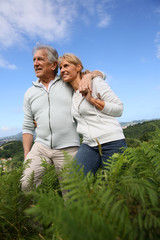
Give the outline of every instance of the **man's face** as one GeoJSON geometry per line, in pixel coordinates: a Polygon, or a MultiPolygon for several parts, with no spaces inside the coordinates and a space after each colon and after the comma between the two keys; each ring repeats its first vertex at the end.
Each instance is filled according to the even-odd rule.
{"type": "Polygon", "coordinates": [[[33,58],[34,68],[36,76],[41,80],[47,80],[51,78],[54,78],[54,74],[53,72],[55,68],[56,67],[52,67],[54,66],[54,62],[53,64],[49,62],[48,57],[47,50],[45,49],[40,49],[36,51],[33,58]]]}

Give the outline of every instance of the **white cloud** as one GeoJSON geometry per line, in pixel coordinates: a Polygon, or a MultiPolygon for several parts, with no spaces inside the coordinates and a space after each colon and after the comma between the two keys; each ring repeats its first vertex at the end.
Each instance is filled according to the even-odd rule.
{"type": "MultiPolygon", "coordinates": [[[[83,23],[91,26],[96,19],[96,25],[101,28],[106,27],[110,24],[111,18],[107,12],[109,8],[114,0],[70,0],[12,0],[0,0],[0,49],[5,48],[11,47],[16,45],[21,46],[27,46],[27,41],[31,40],[40,41],[57,42],[61,40],[68,40],[72,35],[72,30],[73,25],[78,24],[78,22],[83,21],[83,23]]],[[[15,69],[18,68],[13,64],[11,64],[2,58],[0,56],[0,68],[15,69]]]]}
{"type": "Polygon", "coordinates": [[[102,2],[104,3],[99,3],[97,7],[98,7],[97,10],[99,17],[100,20],[99,21],[98,26],[101,27],[105,27],[109,25],[111,21],[111,17],[108,13],[107,15],[107,9],[106,9],[108,6],[108,4],[106,3],[110,2],[106,0],[104,1],[102,2]]]}
{"type": "Polygon", "coordinates": [[[159,60],[160,58],[160,44],[157,45],[157,50],[156,55],[159,60]]]}
{"type": "Polygon", "coordinates": [[[157,32],[155,42],[158,43],[160,42],[160,32],[157,32]]]}
{"type": "Polygon", "coordinates": [[[5,131],[12,130],[10,128],[3,126],[0,128],[0,130],[5,131]]]}
{"type": "Polygon", "coordinates": [[[8,63],[7,61],[1,58],[0,59],[0,68],[4,68],[8,69],[13,70],[17,69],[17,66],[13,64],[8,63]]]}
{"type": "Polygon", "coordinates": [[[97,23],[96,25],[101,28],[103,27],[107,27],[110,23],[111,21],[111,17],[108,13],[108,8],[112,7],[112,3],[114,3],[114,0],[100,0],[102,1],[94,0],[81,0],[79,4],[84,8],[85,12],[83,12],[82,17],[81,15],[82,20],[89,24],[92,16],[93,18],[93,15],[96,19],[97,23]]]}
{"type": "Polygon", "coordinates": [[[159,14],[160,14],[160,8],[158,8],[154,11],[159,14]]]}
{"type": "Polygon", "coordinates": [[[94,0],[80,0],[82,1],[76,0],[26,0],[1,0],[0,3],[0,44],[5,47],[8,47],[17,44],[25,42],[28,38],[37,39],[42,39],[55,42],[60,40],[69,38],[71,32],[71,28],[74,23],[83,17],[87,19],[91,25],[90,18],[97,18],[97,25],[100,27],[106,27],[110,22],[110,17],[107,13],[107,8],[110,2],[113,2],[113,0],[100,0],[102,1],[94,0]]]}
{"type": "Polygon", "coordinates": [[[73,3],[66,6],[65,7],[64,0],[57,1],[55,0],[10,0],[1,0],[0,5],[0,30],[1,28],[0,35],[0,42],[5,46],[9,46],[23,40],[27,37],[36,38],[42,38],[49,41],[56,41],[62,38],[67,37],[68,33],[69,26],[72,20],[75,15],[75,8],[72,0],[69,0],[68,3],[71,2],[73,3]]]}
{"type": "Polygon", "coordinates": [[[156,46],[156,56],[159,60],[160,58],[160,32],[157,32],[155,40],[156,46]]]}
{"type": "Polygon", "coordinates": [[[11,128],[4,126],[2,127],[0,127],[0,138],[1,138],[14,135],[20,133],[22,130],[19,128],[11,128]]]}
{"type": "Polygon", "coordinates": [[[105,15],[107,16],[102,16],[102,18],[100,22],[99,21],[98,26],[103,28],[104,27],[108,26],[110,24],[111,18],[109,15],[105,15]]]}

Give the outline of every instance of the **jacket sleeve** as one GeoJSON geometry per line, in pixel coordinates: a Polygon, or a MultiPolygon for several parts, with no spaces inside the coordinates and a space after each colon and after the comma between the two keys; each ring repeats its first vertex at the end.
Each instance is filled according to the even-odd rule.
{"type": "Polygon", "coordinates": [[[23,134],[26,133],[32,134],[33,136],[35,128],[34,121],[34,117],[32,112],[31,107],[29,100],[29,98],[27,92],[26,92],[24,96],[23,107],[24,114],[23,129],[23,134]]]}
{"type": "Polygon", "coordinates": [[[122,115],[123,111],[123,104],[121,101],[111,89],[107,83],[102,78],[98,76],[99,77],[94,78],[93,81],[93,97],[95,97],[104,101],[105,103],[104,109],[102,111],[103,113],[108,115],[111,116],[115,117],[119,117],[122,115]]]}

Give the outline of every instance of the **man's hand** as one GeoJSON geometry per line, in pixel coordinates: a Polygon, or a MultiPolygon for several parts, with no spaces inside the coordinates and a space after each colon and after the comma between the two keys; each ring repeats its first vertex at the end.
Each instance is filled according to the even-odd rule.
{"type": "Polygon", "coordinates": [[[97,76],[99,76],[103,78],[104,77],[102,73],[103,72],[97,71],[99,70],[95,70],[93,71],[88,73],[83,75],[83,76],[80,82],[79,87],[79,92],[83,95],[81,96],[86,96],[88,92],[88,89],[92,95],[92,79],[97,76]]]}
{"type": "Polygon", "coordinates": [[[34,122],[35,128],[37,128],[37,123],[35,119],[34,122]]]}
{"type": "Polygon", "coordinates": [[[86,96],[86,95],[88,92],[89,89],[91,93],[92,91],[91,83],[92,79],[92,74],[90,73],[88,73],[84,75],[81,80],[79,84],[79,92],[83,95],[81,96],[86,96]]]}

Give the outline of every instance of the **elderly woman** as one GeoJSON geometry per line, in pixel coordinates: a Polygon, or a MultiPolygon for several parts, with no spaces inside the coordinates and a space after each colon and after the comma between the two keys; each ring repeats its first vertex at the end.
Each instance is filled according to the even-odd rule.
{"type": "Polygon", "coordinates": [[[82,166],[84,166],[84,170],[85,176],[90,170],[92,173],[96,173],[100,166],[104,167],[107,161],[114,153],[121,152],[126,148],[125,135],[124,137],[123,131],[116,117],[121,117],[123,110],[123,105],[119,98],[115,94],[110,88],[106,82],[99,76],[95,77],[92,82],[92,94],[89,90],[86,96],[82,96],[78,89],[79,84],[84,73],[82,73],[83,67],[81,60],[73,54],[68,53],[63,55],[59,59],[60,74],[64,82],[70,83],[74,90],[72,101],[72,112],[73,118],[77,125],[77,132],[83,136],[83,141],[76,155],[77,163],[82,166]]]}

